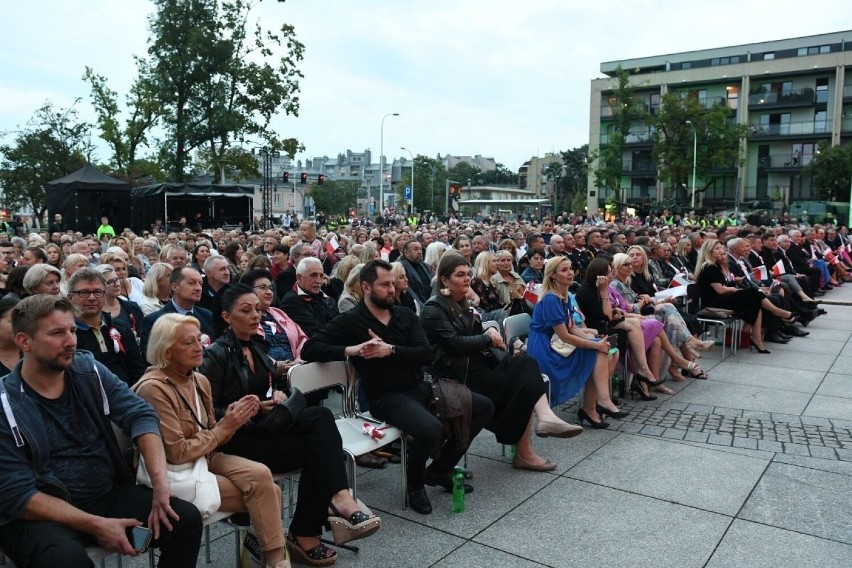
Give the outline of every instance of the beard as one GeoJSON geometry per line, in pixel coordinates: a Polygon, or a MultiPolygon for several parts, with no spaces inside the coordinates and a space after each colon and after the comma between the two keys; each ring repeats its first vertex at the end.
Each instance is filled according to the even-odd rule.
{"type": "MultiPolygon", "coordinates": [[[[37,356],[35,358],[40,367],[53,372],[63,372],[70,368],[74,361],[73,350],[70,354],[71,356],[67,363],[62,361],[58,358],[54,358],[37,356]]],[[[61,352],[60,355],[66,355],[69,353],[61,352]]]]}
{"type": "Polygon", "coordinates": [[[376,292],[371,292],[369,297],[372,303],[379,308],[388,310],[392,308],[395,304],[393,296],[381,296],[375,293],[376,292]]]}

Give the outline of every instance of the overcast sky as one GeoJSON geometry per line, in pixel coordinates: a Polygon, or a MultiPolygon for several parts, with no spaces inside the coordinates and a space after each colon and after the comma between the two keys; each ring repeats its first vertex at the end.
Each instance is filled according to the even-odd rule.
{"type": "MultiPolygon", "coordinates": [[[[604,2],[557,0],[311,0],[264,1],[255,12],[265,26],[276,28],[290,22],[306,47],[298,117],[279,117],[274,124],[280,136],[300,138],[307,150],[296,159],[371,149],[378,160],[381,118],[388,113],[401,113],[384,121],[384,147],[386,156],[407,156],[401,145],[423,155],[489,155],[514,170],[532,156],[576,147],[589,141],[589,81],[600,76],[600,62],[841,31],[852,26],[852,4],[847,0],[823,0],[813,5],[799,1],[750,2],[735,0],[704,2],[620,0],[604,2]]],[[[87,89],[81,79],[86,64],[110,79],[110,86],[124,95],[134,75],[133,55],[146,55],[147,19],[153,5],[147,0],[6,0],[0,24],[0,131],[15,130],[45,99],[64,107],[81,96],[80,110],[85,118],[92,118],[87,89]]],[[[108,161],[108,151],[101,145],[96,160],[108,161]]]]}

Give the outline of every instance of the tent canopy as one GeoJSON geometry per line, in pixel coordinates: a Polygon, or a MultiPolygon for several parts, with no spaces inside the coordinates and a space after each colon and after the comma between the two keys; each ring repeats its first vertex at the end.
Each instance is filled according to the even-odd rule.
{"type": "Polygon", "coordinates": [[[178,221],[182,216],[192,228],[228,225],[241,225],[248,228],[252,219],[252,203],[255,189],[253,185],[197,183],[166,183],[139,187],[132,190],[135,229],[149,229],[159,219],[167,226],[178,221]]]}
{"type": "Polygon", "coordinates": [[[89,162],[80,169],[68,175],[45,184],[49,216],[51,220],[56,213],[61,214],[66,227],[84,232],[94,232],[100,224],[100,218],[106,216],[117,232],[130,225],[130,211],[127,205],[131,184],[103,173],[89,162]]]}

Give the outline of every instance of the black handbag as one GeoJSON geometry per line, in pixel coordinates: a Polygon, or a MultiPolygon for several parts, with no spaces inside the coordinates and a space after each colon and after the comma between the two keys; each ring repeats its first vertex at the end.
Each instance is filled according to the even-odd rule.
{"type": "Polygon", "coordinates": [[[284,390],[288,397],[283,403],[276,405],[267,413],[260,418],[254,425],[255,429],[270,433],[282,433],[290,430],[298,419],[300,415],[307,405],[305,397],[301,391],[294,387],[284,390]]]}

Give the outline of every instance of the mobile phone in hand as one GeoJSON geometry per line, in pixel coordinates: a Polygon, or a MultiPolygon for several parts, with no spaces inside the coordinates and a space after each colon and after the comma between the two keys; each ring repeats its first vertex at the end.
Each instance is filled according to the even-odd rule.
{"type": "Polygon", "coordinates": [[[152,538],[152,531],[144,526],[135,526],[126,528],[126,535],[131,545],[135,551],[142,553],[147,551],[150,545],[152,538]]]}

